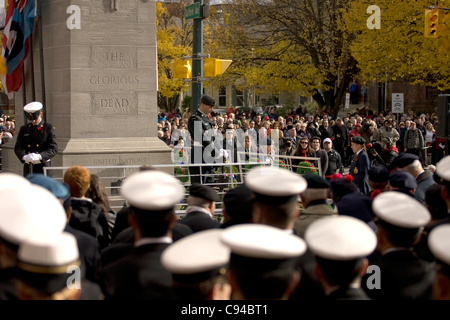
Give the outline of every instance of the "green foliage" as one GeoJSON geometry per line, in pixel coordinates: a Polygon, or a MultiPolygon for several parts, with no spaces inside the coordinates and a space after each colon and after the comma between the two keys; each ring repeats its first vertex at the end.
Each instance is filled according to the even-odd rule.
{"type": "Polygon", "coordinates": [[[188,109],[191,110],[192,108],[192,97],[190,96],[184,96],[182,103],[181,109],[182,107],[182,112],[184,112],[188,109]]]}

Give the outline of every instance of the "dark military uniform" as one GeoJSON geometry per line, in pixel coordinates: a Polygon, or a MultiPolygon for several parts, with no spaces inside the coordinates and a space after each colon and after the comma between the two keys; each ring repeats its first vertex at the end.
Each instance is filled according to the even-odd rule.
{"type": "Polygon", "coordinates": [[[364,150],[360,150],[362,151],[356,156],[352,156],[354,157],[350,165],[350,169],[349,171],[351,175],[354,179],[353,181],[363,194],[367,194],[370,191],[367,180],[368,180],[368,171],[370,167],[370,163],[367,154],[364,150]]]}
{"type": "Polygon", "coordinates": [[[43,173],[43,167],[51,166],[50,159],[56,155],[58,150],[56,134],[54,128],[51,124],[47,123],[42,120],[37,126],[34,126],[30,123],[21,127],[18,135],[15,147],[15,154],[23,164],[24,162],[23,174],[25,176],[29,173],[43,173]],[[32,165],[32,172],[30,169],[30,165],[21,160],[26,154],[30,154],[32,153],[40,154],[42,157],[41,163],[32,165]]]}
{"type": "MultiPolygon", "coordinates": [[[[196,163],[198,164],[202,163],[206,163],[203,157],[203,153],[206,147],[214,159],[219,153],[215,145],[215,137],[213,133],[213,128],[214,122],[209,119],[206,114],[205,114],[198,109],[195,114],[190,117],[188,123],[188,128],[191,138],[192,143],[191,162],[192,164],[196,163]],[[201,130],[197,135],[201,134],[201,140],[196,142],[195,138],[199,138],[194,135],[196,122],[198,122],[201,130]]],[[[200,167],[190,167],[191,179],[191,183],[200,183],[200,176],[191,176],[200,174],[200,167]]],[[[202,167],[202,174],[206,174],[211,171],[211,167],[202,167]]]]}

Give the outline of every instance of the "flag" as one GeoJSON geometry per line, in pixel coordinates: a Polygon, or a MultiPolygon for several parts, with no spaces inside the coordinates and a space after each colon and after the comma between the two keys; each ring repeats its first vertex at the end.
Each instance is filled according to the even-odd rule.
{"type": "Polygon", "coordinates": [[[8,95],[9,99],[13,99],[13,92],[17,92],[20,88],[22,83],[22,70],[24,62],[28,54],[29,49],[28,40],[33,31],[36,14],[36,9],[35,0],[8,0],[6,11],[6,16],[3,43],[2,52],[2,56],[6,62],[7,74],[2,76],[2,82],[8,95]]]}

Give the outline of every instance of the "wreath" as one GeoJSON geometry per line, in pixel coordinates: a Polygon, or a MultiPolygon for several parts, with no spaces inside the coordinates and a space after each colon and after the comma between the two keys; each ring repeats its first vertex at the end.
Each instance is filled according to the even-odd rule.
{"type": "Polygon", "coordinates": [[[254,164],[249,164],[245,166],[245,169],[248,170],[252,169],[254,167],[260,167],[264,166],[258,158],[253,157],[248,160],[248,162],[252,163],[256,163],[254,164]]]}
{"type": "Polygon", "coordinates": [[[298,174],[303,175],[306,173],[309,173],[319,175],[318,170],[315,169],[313,164],[310,163],[312,162],[306,161],[299,163],[296,171],[298,174]]]}
{"type": "MultiPolygon", "coordinates": [[[[185,183],[189,182],[189,169],[186,167],[175,167],[174,169],[175,177],[181,181],[181,182],[185,183]]],[[[175,164],[183,164],[188,163],[188,157],[186,153],[182,148],[178,153],[179,158],[175,160],[175,164]]]]}

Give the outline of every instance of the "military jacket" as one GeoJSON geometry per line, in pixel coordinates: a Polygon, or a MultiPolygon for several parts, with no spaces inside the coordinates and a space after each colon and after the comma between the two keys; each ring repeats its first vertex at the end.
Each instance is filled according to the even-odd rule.
{"type": "Polygon", "coordinates": [[[41,121],[40,124],[35,127],[30,123],[21,127],[17,139],[15,147],[15,154],[23,164],[25,162],[21,159],[27,154],[34,153],[40,154],[42,157],[41,163],[45,163],[56,155],[58,150],[57,139],[54,128],[51,124],[41,121]]]}

